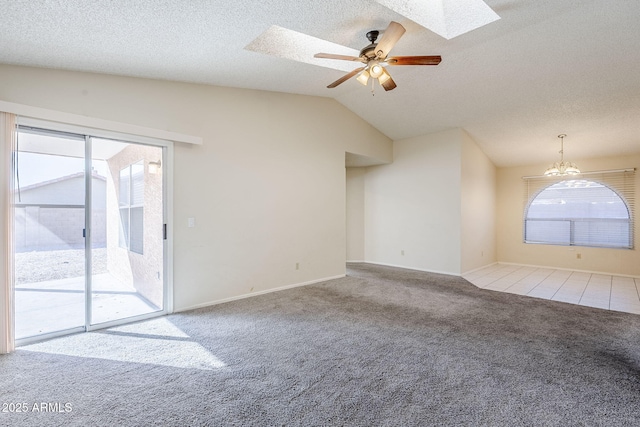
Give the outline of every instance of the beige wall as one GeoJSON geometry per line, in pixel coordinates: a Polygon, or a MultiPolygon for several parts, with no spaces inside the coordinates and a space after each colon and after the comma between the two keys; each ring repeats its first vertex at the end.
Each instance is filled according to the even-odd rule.
{"type": "Polygon", "coordinates": [[[461,205],[461,272],[464,273],[496,262],[496,168],[466,132],[462,132],[461,187],[460,191],[461,205]]]}
{"type": "Polygon", "coordinates": [[[357,262],[361,262],[365,260],[364,210],[365,206],[364,192],[364,188],[366,168],[362,167],[346,168],[346,230],[347,234],[346,247],[347,253],[346,257],[347,261],[357,262]]]}
{"type": "MultiPolygon", "coordinates": [[[[539,175],[548,167],[547,163],[538,165],[497,169],[497,241],[498,261],[503,262],[561,268],[636,276],[640,276],[640,257],[637,250],[638,238],[638,221],[635,222],[635,250],[574,247],[528,244],[523,244],[524,185],[522,177],[539,175]],[[579,252],[581,259],[576,258],[579,252]]],[[[570,159],[578,164],[582,171],[607,170],[640,167],[640,154],[626,156],[596,159],[570,159]]],[[[636,172],[636,199],[640,198],[640,174],[636,172]]]]}
{"type": "Polygon", "coordinates": [[[365,178],[365,215],[365,261],[457,275],[496,262],[496,168],[465,131],[455,129],[394,142],[394,160],[393,164],[366,168],[365,178]]]}
{"type": "Polygon", "coordinates": [[[461,216],[460,184],[461,180],[461,130],[453,130],[394,142],[394,163],[367,168],[365,183],[365,260],[371,262],[451,274],[460,274],[461,216]]]}
{"type": "Polygon", "coordinates": [[[345,271],[346,236],[345,177],[345,151],[390,161],[392,141],[332,99],[142,79],[9,66],[0,66],[0,96],[1,100],[204,137],[202,146],[176,143],[175,148],[174,203],[174,305],[179,310],[257,292],[342,275],[345,271]],[[188,217],[195,217],[197,227],[187,228],[188,217]]]}

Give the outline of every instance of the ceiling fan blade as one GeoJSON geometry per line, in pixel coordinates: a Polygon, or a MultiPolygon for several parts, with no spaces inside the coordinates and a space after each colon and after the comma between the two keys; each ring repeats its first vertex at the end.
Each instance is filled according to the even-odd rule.
{"type": "Polygon", "coordinates": [[[334,82],[327,86],[327,88],[334,88],[357,74],[361,71],[366,67],[360,67],[347,74],[334,82]]]}
{"type": "Polygon", "coordinates": [[[441,61],[441,56],[401,56],[397,57],[390,57],[386,59],[387,64],[392,65],[438,65],[441,61]]]}
{"type": "Polygon", "coordinates": [[[352,56],[324,53],[318,53],[314,55],[315,58],[334,59],[338,60],[355,61],[362,62],[362,59],[358,57],[352,56]]]}
{"type": "Polygon", "coordinates": [[[400,24],[392,20],[387,28],[384,32],[377,45],[375,51],[376,56],[380,59],[385,59],[391,50],[406,31],[404,27],[400,24]]]}
{"type": "Polygon", "coordinates": [[[397,86],[393,79],[389,76],[389,78],[382,83],[381,84],[385,91],[389,91],[395,89],[397,86]]]}

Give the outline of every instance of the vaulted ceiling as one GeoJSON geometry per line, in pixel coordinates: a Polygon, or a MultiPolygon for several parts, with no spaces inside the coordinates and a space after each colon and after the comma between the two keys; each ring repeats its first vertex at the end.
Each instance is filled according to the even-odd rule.
{"type": "MultiPolygon", "coordinates": [[[[556,161],[559,145],[556,136],[566,132],[565,149],[570,160],[640,152],[640,14],[640,2],[629,0],[485,0],[500,19],[449,40],[374,0],[285,1],[275,0],[252,1],[136,0],[89,1],[3,0],[0,15],[0,63],[105,73],[309,95],[333,98],[394,140],[455,128],[464,128],[498,167],[556,161]],[[378,86],[374,92],[352,79],[332,90],[325,87],[346,72],[318,64],[287,59],[287,55],[266,54],[251,49],[271,27],[276,26],[358,51],[369,43],[364,34],[373,29],[384,30],[391,20],[401,23],[407,31],[393,49],[392,55],[442,55],[442,62],[436,67],[393,67],[392,74],[398,87],[388,93],[378,86]]],[[[270,44],[276,52],[281,46],[270,44]]]]}

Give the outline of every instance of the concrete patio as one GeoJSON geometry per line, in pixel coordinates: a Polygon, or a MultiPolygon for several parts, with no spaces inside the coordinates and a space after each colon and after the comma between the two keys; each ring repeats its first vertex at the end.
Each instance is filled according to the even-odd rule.
{"type": "MultiPolygon", "coordinates": [[[[15,288],[15,306],[16,338],[21,339],[77,327],[85,326],[85,304],[84,277],[73,277],[63,279],[17,284],[15,288]]],[[[92,301],[93,307],[91,324],[95,325],[109,321],[150,313],[160,309],[141,296],[134,288],[119,281],[107,272],[92,276],[92,301]]]]}

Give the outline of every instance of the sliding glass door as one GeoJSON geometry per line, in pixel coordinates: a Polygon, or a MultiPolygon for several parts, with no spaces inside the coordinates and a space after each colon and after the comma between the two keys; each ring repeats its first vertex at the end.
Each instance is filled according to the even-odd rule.
{"type": "Polygon", "coordinates": [[[87,135],[60,132],[36,128],[20,127],[18,137],[18,149],[15,155],[15,210],[16,340],[21,340],[85,330],[163,312],[165,308],[164,249],[165,245],[163,156],[165,147],[98,138],[87,135]]]}
{"type": "Polygon", "coordinates": [[[104,181],[93,187],[93,202],[91,212],[91,248],[92,252],[91,299],[91,324],[97,324],[164,310],[164,282],[163,251],[164,245],[162,147],[125,143],[118,141],[92,138],[92,171],[103,171],[104,181]]]}

